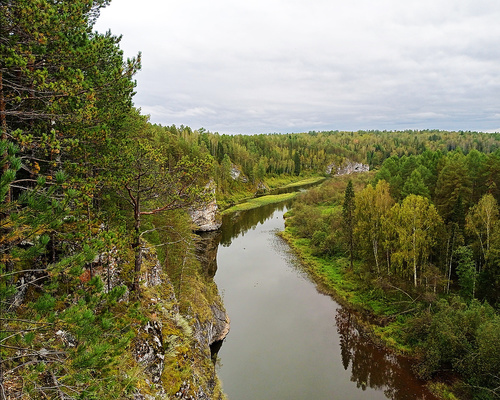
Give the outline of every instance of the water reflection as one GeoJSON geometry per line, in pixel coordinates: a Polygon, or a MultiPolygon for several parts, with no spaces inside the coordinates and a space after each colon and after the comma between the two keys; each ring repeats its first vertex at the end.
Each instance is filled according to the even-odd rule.
{"type": "Polygon", "coordinates": [[[207,279],[213,279],[217,270],[217,256],[218,246],[222,236],[222,231],[213,231],[211,232],[201,232],[197,234],[196,247],[196,257],[200,262],[202,272],[207,279]]]}
{"type": "Polygon", "coordinates": [[[428,392],[416,378],[412,375],[410,363],[405,359],[375,346],[371,340],[363,334],[354,315],[347,309],[339,308],[335,317],[338,333],[340,337],[340,349],[342,364],[345,370],[351,369],[351,381],[356,383],[357,387],[364,390],[368,387],[383,391],[386,397],[395,400],[423,399],[428,400],[437,398],[428,392]]]}
{"type": "MultiPolygon", "coordinates": [[[[202,262],[207,279],[213,279],[217,271],[217,255],[219,242],[225,249],[221,261],[221,270],[217,275],[224,283],[220,288],[225,291],[224,303],[235,325],[222,349],[226,348],[227,353],[221,355],[222,364],[226,363],[231,366],[225,370],[224,385],[231,400],[267,397],[292,399],[305,398],[300,391],[306,386],[314,389],[310,397],[320,399],[342,398],[349,399],[378,399],[387,398],[397,400],[417,399],[428,400],[436,399],[412,373],[410,363],[405,359],[375,346],[363,332],[354,315],[349,310],[338,307],[335,315],[336,333],[331,318],[323,316],[317,298],[322,296],[312,286],[312,294],[293,288],[295,284],[283,275],[267,275],[277,268],[278,261],[272,257],[258,240],[266,232],[272,232],[279,218],[282,224],[282,212],[291,205],[292,201],[273,204],[223,217],[223,229],[219,232],[202,234],[197,247],[198,257],[202,262]],[[283,347],[284,353],[276,355],[276,364],[258,349],[268,348],[265,342],[272,343],[272,352],[279,353],[283,347]],[[318,346],[312,343],[302,352],[295,347],[296,340],[318,342],[318,346]],[[254,258],[259,253],[265,253],[265,257],[271,259],[272,266],[262,265],[260,259],[254,258]],[[297,367],[292,360],[285,361],[293,353],[300,354],[297,367]],[[298,366],[306,368],[296,377],[289,379],[298,366]],[[280,326],[287,327],[284,332],[273,328],[278,317],[280,326]],[[264,389],[260,397],[256,382],[264,389]],[[298,318],[304,319],[298,326],[293,325],[298,318]],[[310,380],[306,383],[301,380],[306,374],[310,380]],[[246,234],[246,238],[242,241],[235,239],[246,234]],[[254,343],[256,338],[262,338],[261,342],[254,343]],[[277,376],[271,371],[280,371],[277,376]],[[272,216],[273,226],[269,225],[272,216]],[[279,217],[273,215],[277,210],[279,217]]],[[[213,348],[212,353],[215,359],[219,348],[213,348]]],[[[294,274],[298,278],[303,280],[302,274],[294,274]]],[[[332,299],[327,302],[337,307],[332,299]]]]}
{"type": "Polygon", "coordinates": [[[233,238],[237,238],[240,234],[244,236],[250,229],[254,229],[259,224],[263,224],[277,210],[282,211],[287,208],[292,204],[293,200],[289,200],[281,203],[265,205],[256,209],[249,210],[226,215],[223,216],[223,225],[222,234],[220,242],[221,246],[228,247],[231,243],[233,238]]]}

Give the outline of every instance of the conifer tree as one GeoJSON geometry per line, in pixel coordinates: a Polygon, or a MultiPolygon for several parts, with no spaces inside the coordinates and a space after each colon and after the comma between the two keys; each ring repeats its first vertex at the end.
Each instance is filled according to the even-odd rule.
{"type": "Polygon", "coordinates": [[[353,187],[352,180],[349,180],[345,192],[342,212],[343,218],[344,232],[348,248],[350,261],[350,265],[351,269],[353,268],[354,250],[354,236],[355,214],[355,195],[353,187]]]}

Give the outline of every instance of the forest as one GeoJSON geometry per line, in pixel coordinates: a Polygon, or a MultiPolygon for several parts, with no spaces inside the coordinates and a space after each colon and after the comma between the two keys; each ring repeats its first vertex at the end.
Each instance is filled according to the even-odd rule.
{"type": "MultiPolygon", "coordinates": [[[[141,66],[141,55],[124,60],[119,36],[92,30],[101,10],[110,0],[9,0],[0,2],[0,305],[0,399],[76,398],[81,399],[141,398],[139,394],[158,394],[160,385],[169,397],[182,390],[194,392],[196,385],[208,384],[215,399],[224,396],[215,380],[200,373],[211,362],[192,336],[195,319],[189,314],[219,300],[201,274],[189,211],[211,199],[210,184],[214,184],[218,206],[224,208],[260,192],[311,176],[327,176],[327,169],[352,161],[368,164],[373,172],[353,178],[354,186],[336,177],[300,198],[289,221],[293,235],[305,239],[316,257],[326,260],[380,298],[390,297],[395,290],[405,302],[379,312],[396,324],[415,327],[396,338],[400,345],[420,352],[419,372],[426,378],[451,368],[484,398],[498,397],[500,361],[499,278],[500,232],[498,204],[500,200],[500,135],[477,132],[413,131],[339,131],[250,135],[225,135],[199,128],[154,125],[134,105],[135,75],[141,66]],[[165,355],[160,382],[150,383],[151,373],[134,354],[145,329],[161,317],[165,355]],[[154,257],[160,261],[162,278],[171,283],[173,294],[145,284],[144,270],[154,257]]],[[[386,324],[386,332],[397,325],[386,324]]]]}
{"type": "Polygon", "coordinates": [[[313,258],[311,273],[332,288],[343,300],[375,318],[378,334],[389,346],[417,355],[416,372],[423,378],[438,377],[452,373],[466,380],[456,385],[457,391],[467,398],[498,398],[500,359],[500,317],[498,313],[500,294],[500,275],[498,255],[500,244],[498,173],[500,164],[497,152],[486,154],[474,149],[465,154],[460,148],[446,153],[427,150],[417,155],[392,156],[385,159],[380,168],[363,176],[334,178],[304,195],[296,202],[288,220],[288,229],[300,253],[313,258]]]}

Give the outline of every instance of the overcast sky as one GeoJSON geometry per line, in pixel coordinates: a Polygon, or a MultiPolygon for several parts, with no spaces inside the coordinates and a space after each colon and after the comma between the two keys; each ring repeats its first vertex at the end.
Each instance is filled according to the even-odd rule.
{"type": "Polygon", "coordinates": [[[214,132],[234,134],[307,132],[311,130],[408,129],[426,129],[499,131],[500,125],[500,0],[281,0],[112,0],[111,5],[102,11],[95,29],[123,36],[121,46],[128,58],[142,51],[142,69],[136,77],[138,84],[135,104],[156,123],[206,129],[214,132]]]}

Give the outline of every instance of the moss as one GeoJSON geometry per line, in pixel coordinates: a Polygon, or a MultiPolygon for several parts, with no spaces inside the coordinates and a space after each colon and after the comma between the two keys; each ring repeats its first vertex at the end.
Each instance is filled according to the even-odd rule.
{"type": "Polygon", "coordinates": [[[441,399],[446,400],[458,400],[458,399],[451,391],[450,386],[444,383],[440,382],[432,382],[428,384],[428,386],[431,392],[441,399]]]}

